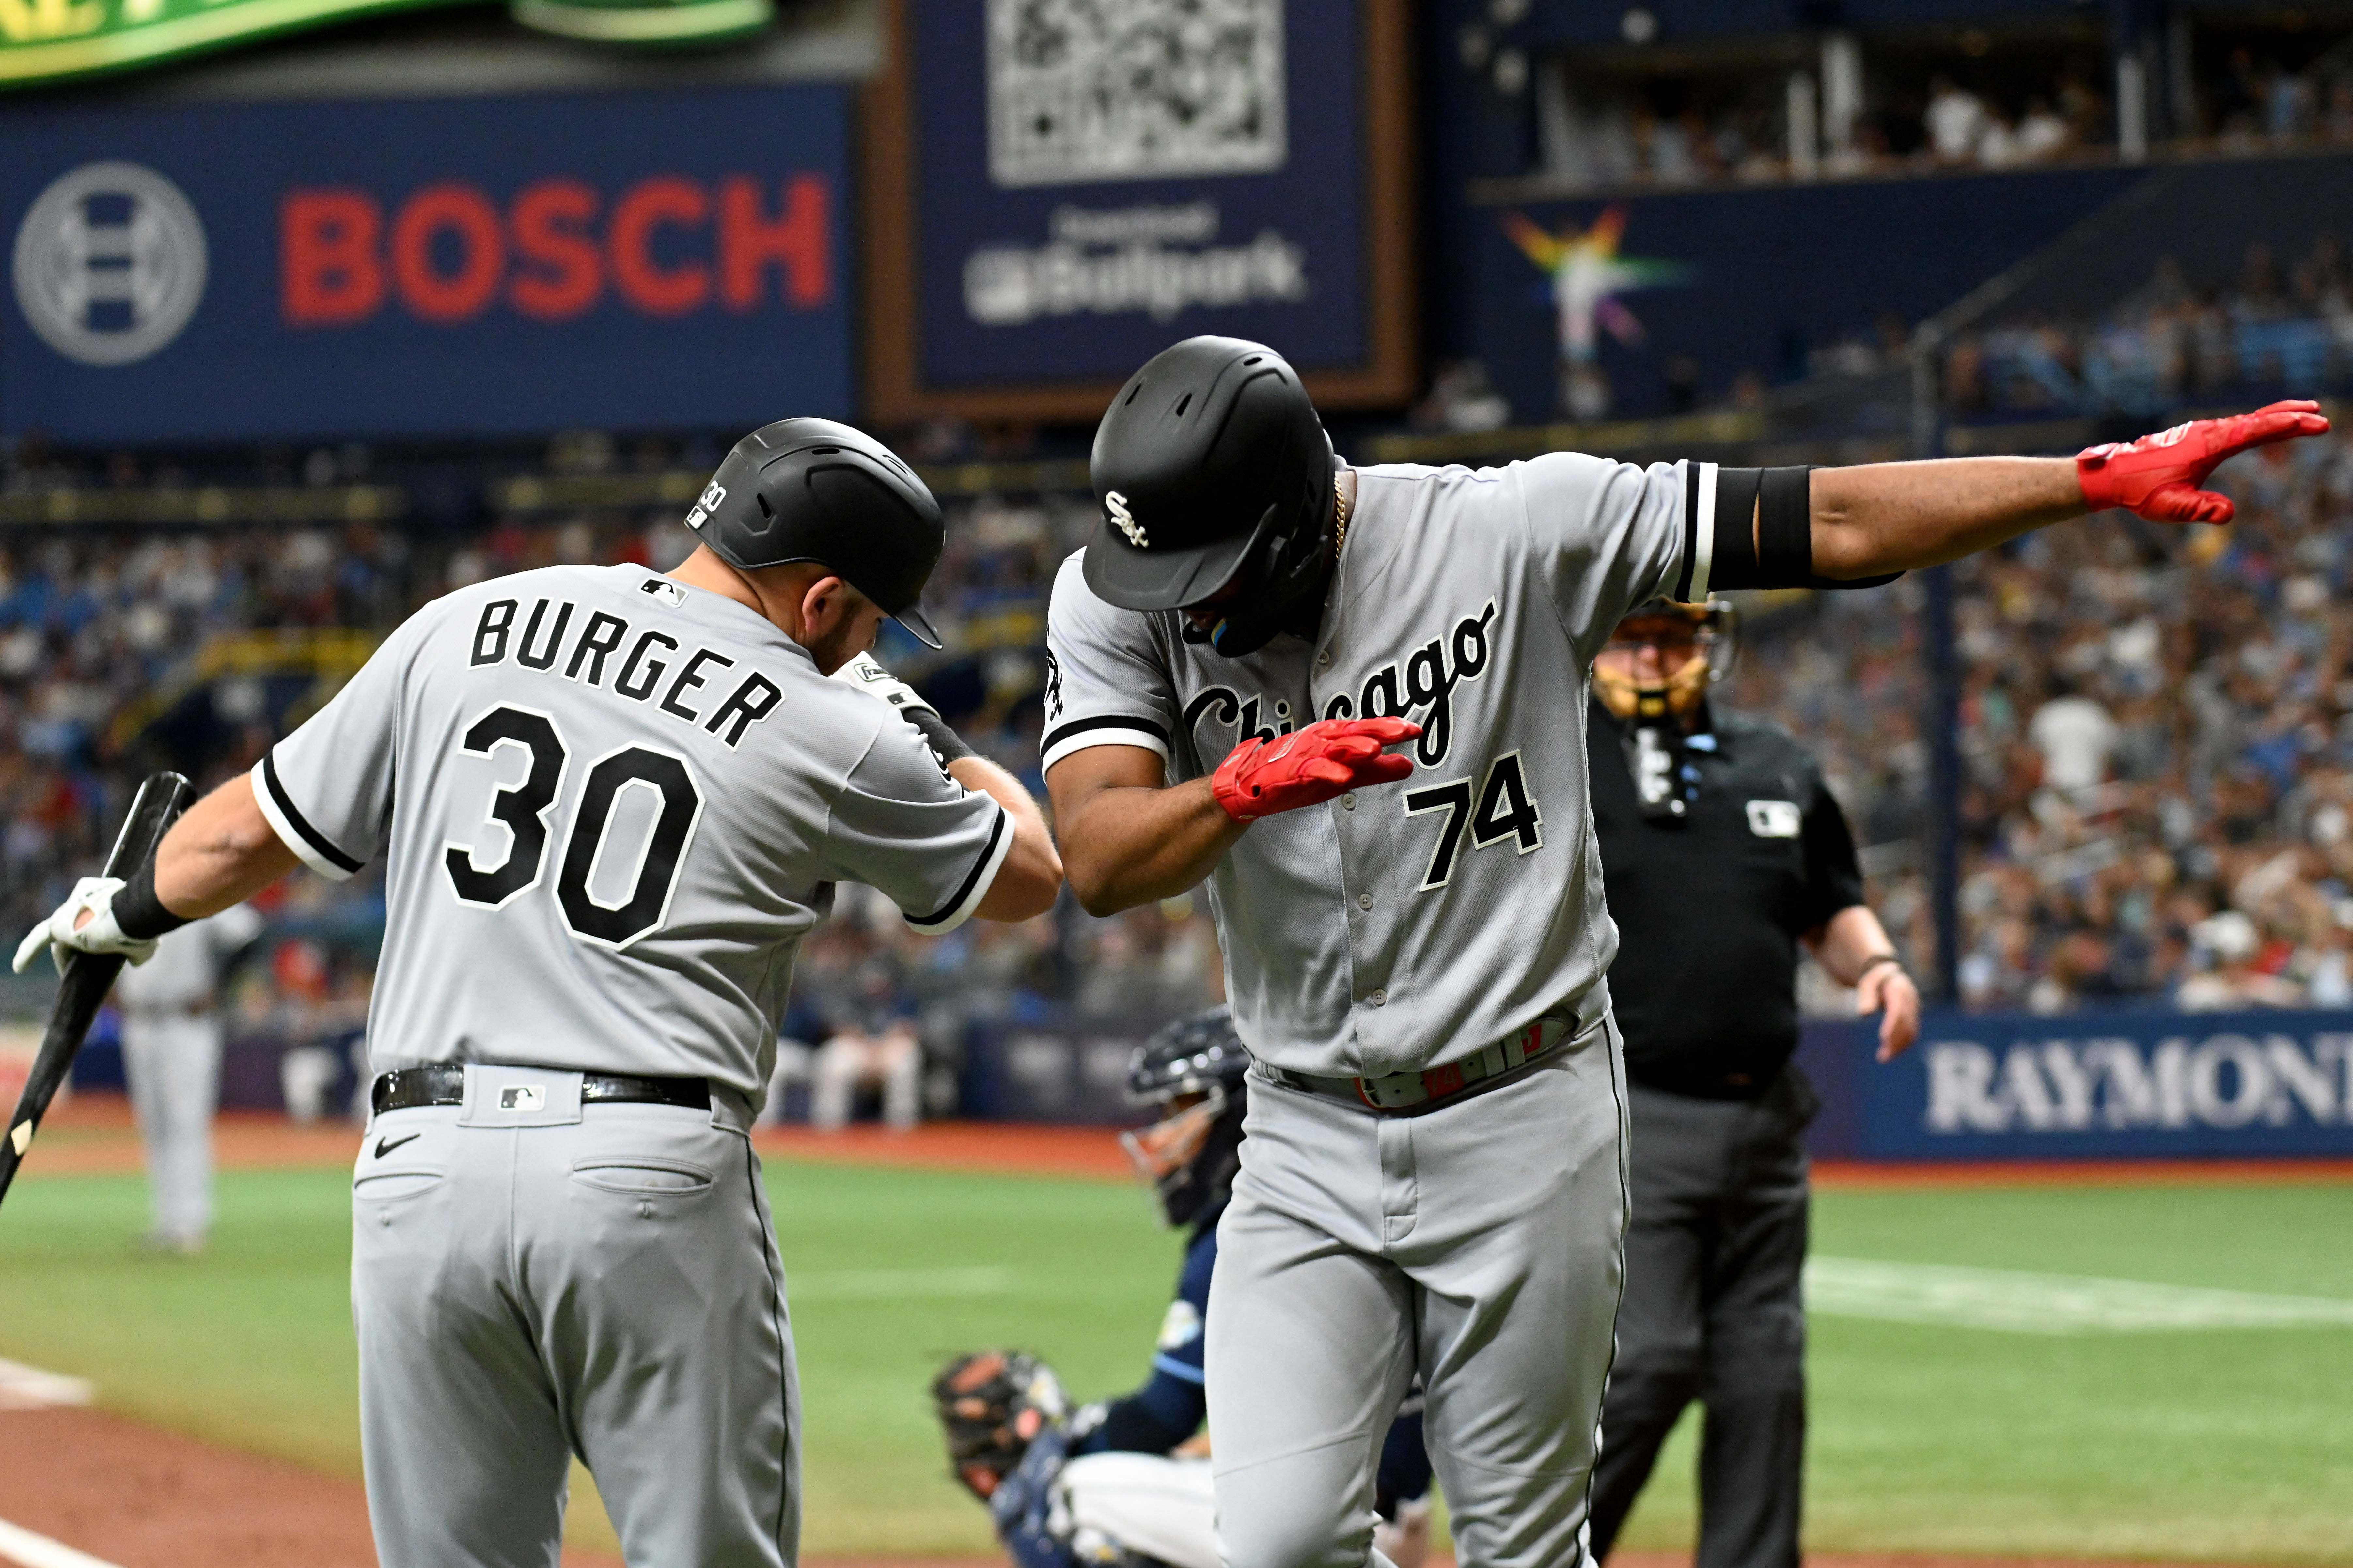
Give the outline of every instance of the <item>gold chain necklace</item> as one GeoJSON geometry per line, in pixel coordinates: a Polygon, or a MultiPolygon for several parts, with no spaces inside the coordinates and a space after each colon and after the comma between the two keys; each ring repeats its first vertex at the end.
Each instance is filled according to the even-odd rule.
{"type": "Polygon", "coordinates": [[[1352,502],[1342,487],[1340,475],[1336,471],[1334,478],[1336,514],[1335,552],[1335,561],[1344,550],[1346,533],[1352,510],[1352,502]]]}

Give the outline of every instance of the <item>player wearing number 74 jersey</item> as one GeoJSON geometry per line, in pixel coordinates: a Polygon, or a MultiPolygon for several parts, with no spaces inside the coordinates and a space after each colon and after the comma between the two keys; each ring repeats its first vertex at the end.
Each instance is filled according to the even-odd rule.
{"type": "Polygon", "coordinates": [[[2232,452],[2327,428],[2314,405],[2288,404],[2063,459],[1986,458],[1819,470],[1622,464],[1566,452],[1493,469],[1341,466],[1291,366],[1261,344],[1200,337],[1164,351],[1124,386],[1098,429],[1091,465],[1103,525],[1054,585],[1043,767],[1073,889],[1103,915],[1207,883],[1225,955],[1233,1024],[1254,1061],[1244,1137],[1206,1317],[1206,1385],[1219,1542],[1227,1568],[1356,1568],[1374,1560],[1373,1473],[1381,1436],[1416,1373],[1426,1387],[1425,1432],[1464,1568],[1577,1568],[1619,1291],[1625,1214],[1622,1061],[1604,976],[1616,947],[1588,808],[1584,728],[1589,665],[1627,610],[1648,598],[1704,599],[1710,587],[1856,586],[2112,505],[2168,521],[2226,521],[2231,503],[2198,487],[2232,452]]]}
{"type": "Polygon", "coordinates": [[[554,1568],[571,1454],[592,1470],[631,1563],[646,1568],[789,1565],[797,1556],[798,1416],[781,1267],[747,1131],[768,1078],[797,947],[845,879],[878,887],[924,932],[1042,912],[1060,890],[1060,866],[1035,805],[1011,776],[967,752],[928,710],[877,700],[897,688],[862,656],[885,612],[937,646],[915,602],[944,542],[934,499],[897,458],[859,432],[820,420],[786,420],[739,443],[688,518],[704,546],[669,576],[631,566],[548,568],[466,588],[419,610],[320,713],[191,812],[128,884],[87,884],[45,930],[70,946],[123,943],[236,901],[301,862],[333,879],[385,858],[388,921],[370,1022],[374,1111],[355,1173],[353,1291],[370,1509],[385,1568],[554,1568]]]}

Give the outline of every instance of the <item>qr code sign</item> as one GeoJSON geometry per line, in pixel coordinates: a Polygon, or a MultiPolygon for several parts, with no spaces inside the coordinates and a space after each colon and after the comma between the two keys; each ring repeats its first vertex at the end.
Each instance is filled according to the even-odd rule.
{"type": "Polygon", "coordinates": [[[1274,170],[1286,157],[1283,0],[988,0],[990,164],[993,180],[1004,187],[1274,170]]]}

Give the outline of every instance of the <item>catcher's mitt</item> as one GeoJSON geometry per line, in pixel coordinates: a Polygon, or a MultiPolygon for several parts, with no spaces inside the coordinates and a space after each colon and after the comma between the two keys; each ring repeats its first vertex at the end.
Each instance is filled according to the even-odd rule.
{"type": "Polygon", "coordinates": [[[1040,1433],[1063,1420],[1068,1406],[1057,1375],[1041,1359],[1022,1352],[984,1351],[964,1355],[950,1363],[934,1380],[931,1390],[957,1479],[977,1497],[987,1500],[1040,1433]]]}

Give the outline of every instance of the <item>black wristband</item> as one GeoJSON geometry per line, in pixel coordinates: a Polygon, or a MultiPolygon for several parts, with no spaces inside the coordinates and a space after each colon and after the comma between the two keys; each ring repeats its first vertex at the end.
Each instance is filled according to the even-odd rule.
{"type": "Polygon", "coordinates": [[[900,715],[924,738],[944,765],[978,753],[935,712],[926,709],[906,709],[900,715]]]}
{"type": "Polygon", "coordinates": [[[1857,984],[1876,969],[1885,964],[1894,964],[1901,968],[1901,958],[1894,952],[1884,952],[1868,959],[1857,973],[1855,979],[1857,984]]]}
{"type": "Polygon", "coordinates": [[[154,888],[154,862],[152,856],[132,873],[121,889],[117,891],[111,904],[116,925],[124,936],[139,942],[155,938],[190,923],[189,918],[174,914],[161,903],[154,888]]]}

